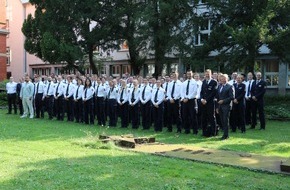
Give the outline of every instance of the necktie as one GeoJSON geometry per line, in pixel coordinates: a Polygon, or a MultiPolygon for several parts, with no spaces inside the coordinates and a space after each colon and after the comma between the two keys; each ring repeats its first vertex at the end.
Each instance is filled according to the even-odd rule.
{"type": "Polygon", "coordinates": [[[78,91],[80,86],[78,86],[76,93],[76,99],[78,99],[78,91]]]}
{"type": "Polygon", "coordinates": [[[225,85],[221,85],[220,92],[221,93],[224,86],[225,85]]]}
{"type": "Polygon", "coordinates": [[[134,102],[135,100],[135,96],[134,91],[135,93],[135,87],[132,92],[132,95],[131,102],[134,102]]]}
{"type": "Polygon", "coordinates": [[[147,85],[146,85],[143,90],[142,95],[142,99],[145,100],[145,92],[147,85]]]}
{"type": "Polygon", "coordinates": [[[158,98],[157,100],[159,88],[157,88],[157,90],[155,94],[154,101],[156,104],[158,100],[158,98]]]}
{"type": "Polygon", "coordinates": [[[190,81],[189,79],[188,82],[186,89],[186,95],[188,95],[189,91],[189,87],[190,81]]]}
{"type": "Polygon", "coordinates": [[[251,80],[249,80],[248,88],[247,93],[247,97],[249,97],[251,88],[251,80]]]}
{"type": "Polygon", "coordinates": [[[165,91],[167,92],[168,87],[168,83],[167,81],[165,91]]]}
{"type": "Polygon", "coordinates": [[[66,91],[66,96],[68,96],[69,92],[68,94],[69,90],[69,85],[71,84],[68,84],[66,91]]]}
{"type": "Polygon", "coordinates": [[[121,97],[120,95],[120,100],[123,101],[123,96],[124,88],[122,88],[121,97]]]}
{"type": "Polygon", "coordinates": [[[87,87],[85,90],[85,100],[87,96],[87,87]]]}
{"type": "Polygon", "coordinates": [[[39,87],[39,81],[37,84],[36,95],[38,93],[39,87]]]}
{"type": "Polygon", "coordinates": [[[175,85],[176,81],[174,81],[171,93],[171,98],[174,99],[174,95],[175,85]]]}
{"type": "Polygon", "coordinates": [[[47,89],[47,93],[46,94],[48,95],[49,90],[51,82],[50,84],[50,81],[47,89]]]}
{"type": "Polygon", "coordinates": [[[96,92],[96,97],[98,94],[98,90],[100,85],[98,85],[96,92]]]}
{"type": "Polygon", "coordinates": [[[58,83],[56,90],[56,94],[58,95],[58,90],[60,83],[58,83]]]}

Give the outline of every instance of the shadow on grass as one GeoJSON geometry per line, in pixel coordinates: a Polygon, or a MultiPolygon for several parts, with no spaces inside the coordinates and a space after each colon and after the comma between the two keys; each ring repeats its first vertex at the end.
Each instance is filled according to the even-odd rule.
{"type": "Polygon", "coordinates": [[[240,169],[226,168],[219,166],[184,161],[153,156],[146,156],[142,154],[124,154],[121,152],[100,151],[97,155],[83,157],[65,158],[59,158],[23,164],[17,167],[18,171],[8,180],[0,182],[1,189],[162,189],[166,190],[173,189],[243,189],[249,188],[252,189],[269,189],[276,188],[279,181],[279,189],[287,189],[287,177],[278,175],[261,174],[240,169]]]}
{"type": "Polygon", "coordinates": [[[289,122],[277,122],[269,121],[265,131],[253,130],[247,130],[246,134],[241,134],[240,132],[230,133],[230,139],[225,142],[221,142],[219,138],[222,132],[221,131],[219,137],[205,138],[201,136],[201,129],[198,135],[188,134],[178,134],[174,132],[170,133],[166,132],[166,128],[160,133],[155,133],[152,127],[149,131],[140,129],[123,129],[118,127],[114,128],[101,127],[96,125],[92,126],[70,122],[44,119],[20,119],[19,116],[13,115],[5,115],[2,110],[0,113],[0,118],[6,118],[0,120],[0,141],[47,141],[72,140],[87,137],[88,135],[95,136],[99,134],[112,135],[117,135],[132,134],[136,137],[140,137],[144,136],[155,137],[156,141],[169,144],[180,144],[195,145],[204,147],[251,152],[265,152],[270,151],[278,153],[289,152],[290,140],[289,136],[290,132],[289,122]]]}

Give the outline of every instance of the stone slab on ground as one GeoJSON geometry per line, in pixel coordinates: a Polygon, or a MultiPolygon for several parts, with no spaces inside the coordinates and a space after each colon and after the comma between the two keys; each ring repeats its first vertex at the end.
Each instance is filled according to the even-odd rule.
{"type": "Polygon", "coordinates": [[[155,143],[155,137],[137,137],[135,138],[132,134],[129,134],[125,135],[115,136],[99,135],[99,139],[103,142],[105,143],[109,142],[113,142],[117,145],[122,147],[131,148],[135,148],[136,144],[153,143],[155,143]]]}
{"type": "Polygon", "coordinates": [[[254,154],[249,153],[237,152],[225,150],[219,150],[203,148],[194,146],[174,144],[169,144],[155,143],[153,144],[148,144],[136,145],[133,151],[153,154],[164,156],[190,160],[202,162],[219,164],[224,165],[237,167],[244,168],[257,171],[262,171],[264,172],[289,174],[287,171],[281,171],[281,164],[286,162],[286,158],[274,156],[265,156],[254,154]]]}

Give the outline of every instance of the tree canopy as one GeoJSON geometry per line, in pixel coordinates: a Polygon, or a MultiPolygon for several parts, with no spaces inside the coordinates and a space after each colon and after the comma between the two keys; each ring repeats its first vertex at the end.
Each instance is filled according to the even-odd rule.
{"type": "Polygon", "coordinates": [[[155,66],[155,77],[160,76],[165,64],[170,64],[170,55],[174,55],[186,64],[198,63],[203,65],[205,59],[215,52],[215,61],[221,64],[226,64],[228,70],[235,70],[242,67],[253,72],[255,61],[260,54],[260,47],[264,45],[271,49],[272,54],[276,55],[283,60],[289,60],[290,33],[289,29],[290,19],[289,13],[290,9],[289,0],[232,0],[228,1],[220,0],[209,0],[202,4],[206,7],[205,11],[196,11],[200,8],[199,0],[175,0],[171,1],[161,0],[113,0],[109,1],[89,0],[73,0],[69,1],[61,0],[29,0],[36,8],[34,16],[29,15],[23,24],[22,30],[26,38],[24,46],[27,51],[52,64],[61,62],[65,62],[70,66],[81,70],[80,66],[75,63],[80,60],[87,54],[93,74],[99,72],[93,57],[93,51],[98,47],[104,49],[111,48],[118,49],[120,42],[126,40],[129,48],[128,57],[134,74],[138,75],[146,60],[153,59],[155,66]],[[200,34],[202,27],[209,19],[211,29],[209,37],[204,41],[202,46],[196,46],[196,35],[200,34]]]}

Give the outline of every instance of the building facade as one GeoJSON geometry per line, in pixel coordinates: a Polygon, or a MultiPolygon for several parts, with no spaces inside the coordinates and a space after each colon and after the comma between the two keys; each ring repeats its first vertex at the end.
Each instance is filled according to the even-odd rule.
{"type": "Polygon", "coordinates": [[[7,35],[9,34],[8,30],[6,28],[6,1],[4,0],[0,0],[0,81],[1,81],[7,78],[7,63],[8,59],[7,54],[9,51],[9,49],[7,49],[6,42],[7,35]]]}
{"type": "MultiPolygon", "coordinates": [[[[23,45],[25,38],[21,30],[24,19],[30,14],[34,15],[35,8],[29,3],[29,0],[2,0],[1,8],[4,2],[6,10],[6,24],[0,26],[7,29],[4,29],[7,42],[6,47],[1,49],[1,60],[4,59],[5,64],[0,65],[0,72],[7,64],[7,76],[13,76],[17,80],[27,72],[31,77],[35,74],[43,75],[58,74],[62,73],[63,64],[53,65],[44,62],[33,55],[28,54],[24,49],[23,45]],[[7,59],[5,59],[6,53],[7,55],[7,59]]],[[[257,65],[262,73],[267,83],[269,91],[274,94],[280,93],[281,95],[290,94],[290,64],[280,62],[277,57],[272,55],[267,47],[263,46],[260,50],[261,56],[257,58],[257,65]]],[[[121,76],[126,73],[132,73],[131,67],[129,61],[129,56],[128,47],[122,43],[120,49],[107,52],[109,56],[100,66],[100,73],[113,76],[121,76]]],[[[209,38],[211,31],[211,24],[209,20],[200,26],[199,33],[193,36],[196,46],[201,46],[209,38]]],[[[168,58],[172,64],[163,71],[177,70],[182,74],[186,69],[183,63],[178,58],[168,55],[168,58]]],[[[141,71],[141,75],[147,75],[151,76],[154,72],[154,62],[153,58],[148,58],[145,65],[141,71]]],[[[201,0],[199,8],[195,10],[197,14],[201,14],[207,11],[207,7],[202,0],[201,0]]],[[[206,64],[205,66],[196,71],[202,72],[207,68],[206,64]]],[[[91,69],[87,68],[86,73],[91,73],[91,69]]],[[[65,71],[68,73],[74,73],[75,69],[70,71],[65,71]]],[[[218,53],[216,52],[209,56],[213,57],[218,53]]],[[[1,10],[1,15],[4,13],[1,10]]],[[[0,34],[2,34],[2,28],[0,34]]]]}

